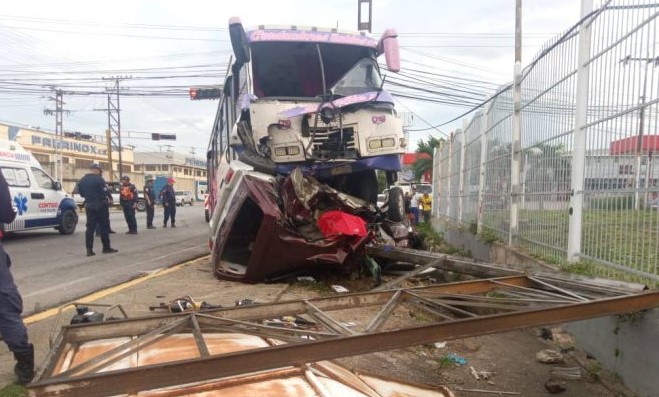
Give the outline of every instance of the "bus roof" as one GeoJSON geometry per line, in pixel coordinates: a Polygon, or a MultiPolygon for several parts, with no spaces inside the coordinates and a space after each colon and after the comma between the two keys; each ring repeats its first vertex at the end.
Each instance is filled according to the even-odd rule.
{"type": "Polygon", "coordinates": [[[247,40],[249,43],[262,42],[299,42],[322,43],[328,43],[361,46],[376,49],[379,41],[361,32],[338,31],[337,29],[324,29],[313,27],[272,27],[260,26],[256,29],[246,32],[247,40]]]}

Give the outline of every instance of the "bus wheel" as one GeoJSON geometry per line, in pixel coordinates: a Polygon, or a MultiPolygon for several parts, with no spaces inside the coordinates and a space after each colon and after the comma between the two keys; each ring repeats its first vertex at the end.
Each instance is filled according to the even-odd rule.
{"type": "Polygon", "coordinates": [[[404,195],[402,189],[399,187],[394,187],[389,190],[388,195],[388,206],[387,215],[390,220],[396,222],[402,222],[405,218],[404,195]]]}
{"type": "Polygon", "coordinates": [[[60,234],[69,235],[74,233],[78,222],[78,217],[76,211],[72,209],[67,209],[62,213],[61,217],[60,224],[57,228],[60,234]]]}

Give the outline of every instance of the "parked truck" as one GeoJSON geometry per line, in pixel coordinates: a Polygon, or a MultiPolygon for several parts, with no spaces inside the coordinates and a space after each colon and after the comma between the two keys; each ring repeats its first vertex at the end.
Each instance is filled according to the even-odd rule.
{"type": "MultiPolygon", "coordinates": [[[[363,259],[363,248],[372,237],[372,233],[326,235],[321,232],[317,221],[332,209],[361,219],[366,224],[377,221],[379,214],[376,204],[378,191],[376,171],[384,172],[389,184],[394,184],[401,167],[400,157],[407,144],[391,95],[383,90],[383,80],[377,58],[384,54],[388,70],[396,73],[400,67],[396,32],[390,28],[378,41],[361,32],[343,32],[333,29],[290,27],[260,27],[246,32],[238,18],[229,21],[229,32],[234,53],[223,86],[207,154],[208,195],[207,204],[210,221],[209,245],[216,274],[225,278],[252,281],[300,267],[324,263],[350,267],[363,259]]],[[[401,189],[391,189],[388,216],[391,221],[401,221],[404,217],[401,189]]]]}

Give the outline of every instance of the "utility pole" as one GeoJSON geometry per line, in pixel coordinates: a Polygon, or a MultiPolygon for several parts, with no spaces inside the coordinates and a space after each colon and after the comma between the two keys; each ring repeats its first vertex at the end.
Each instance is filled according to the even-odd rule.
{"type": "Polygon", "coordinates": [[[119,179],[123,176],[122,144],[121,141],[121,121],[120,114],[121,110],[120,103],[120,90],[121,92],[120,84],[121,80],[133,78],[130,76],[116,76],[109,78],[103,78],[103,80],[114,81],[115,85],[112,89],[107,89],[107,91],[111,91],[115,93],[115,103],[112,102],[111,95],[108,95],[108,112],[109,128],[112,136],[113,133],[117,137],[118,149],[118,163],[119,179]]]}
{"type": "Polygon", "coordinates": [[[358,30],[365,30],[371,33],[372,29],[372,0],[358,0],[358,30]],[[365,21],[362,20],[362,9],[364,5],[368,5],[367,18],[369,18],[365,21]]]}
{"type": "MultiPolygon", "coordinates": [[[[639,211],[640,207],[641,173],[641,169],[643,153],[643,135],[644,137],[646,98],[648,74],[650,64],[655,64],[652,66],[659,66],[659,57],[654,58],[648,57],[634,57],[628,56],[619,61],[626,65],[631,61],[645,62],[644,78],[642,86],[642,92],[639,98],[639,120],[638,131],[635,154],[636,154],[635,181],[635,198],[634,209],[639,211]]],[[[649,189],[649,181],[652,156],[652,151],[648,152],[648,161],[646,165],[645,193],[644,200],[647,204],[649,189]]]]}
{"type": "MultiPolygon", "coordinates": [[[[110,119],[109,115],[110,113],[108,111],[108,127],[106,130],[107,153],[108,164],[109,170],[109,181],[112,182],[114,181],[113,158],[112,157],[112,143],[110,125],[110,119]]],[[[108,97],[108,101],[109,103],[109,99],[108,97]]]]}
{"type": "Polygon", "coordinates": [[[63,100],[63,91],[60,89],[53,89],[55,92],[55,98],[49,96],[49,100],[55,101],[55,109],[44,109],[43,112],[46,115],[55,115],[55,159],[54,174],[55,180],[63,179],[62,159],[61,152],[61,144],[63,136],[63,113],[69,114],[70,111],[62,108],[66,104],[63,100]]]}
{"type": "Polygon", "coordinates": [[[193,183],[193,196],[196,202],[197,198],[197,192],[198,190],[196,184],[196,160],[195,156],[196,152],[195,147],[193,146],[190,151],[192,158],[192,163],[193,183]]]}

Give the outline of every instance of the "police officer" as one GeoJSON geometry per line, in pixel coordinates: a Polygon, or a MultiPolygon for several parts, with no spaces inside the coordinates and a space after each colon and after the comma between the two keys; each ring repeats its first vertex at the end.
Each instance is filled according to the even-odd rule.
{"type": "Polygon", "coordinates": [[[153,225],[154,212],[155,200],[156,199],[155,192],[153,187],[154,177],[147,177],[145,185],[143,189],[146,211],[146,219],[147,229],[153,229],[157,228],[153,225]]]}
{"type": "Polygon", "coordinates": [[[176,208],[176,199],[174,187],[175,179],[170,177],[168,180],[166,185],[161,189],[160,195],[164,208],[164,221],[163,228],[167,228],[167,223],[171,216],[171,227],[176,228],[175,222],[176,208]]]}
{"type": "MultiPolygon", "coordinates": [[[[30,382],[34,376],[34,347],[28,340],[27,330],[21,316],[23,309],[22,299],[14,282],[10,269],[11,260],[0,243],[0,333],[9,349],[13,353],[16,360],[14,371],[17,378],[16,383],[24,385],[30,382]]],[[[0,171],[0,223],[11,223],[16,215],[12,202],[7,183],[2,173],[0,171]]]]}
{"type": "Polygon", "coordinates": [[[94,232],[97,225],[100,225],[100,232],[103,249],[104,254],[114,253],[119,252],[110,246],[109,233],[109,207],[107,203],[108,189],[106,184],[101,175],[102,170],[99,164],[92,163],[90,167],[90,173],[86,174],[78,183],[80,195],[85,199],[85,210],[87,218],[85,240],[87,252],[87,256],[91,256],[95,255],[93,250],[94,232]]]}
{"type": "Polygon", "coordinates": [[[125,234],[137,234],[137,225],[135,213],[138,201],[138,193],[134,184],[130,183],[130,178],[124,174],[121,179],[122,185],[120,191],[120,202],[128,228],[128,232],[125,234]]]}

